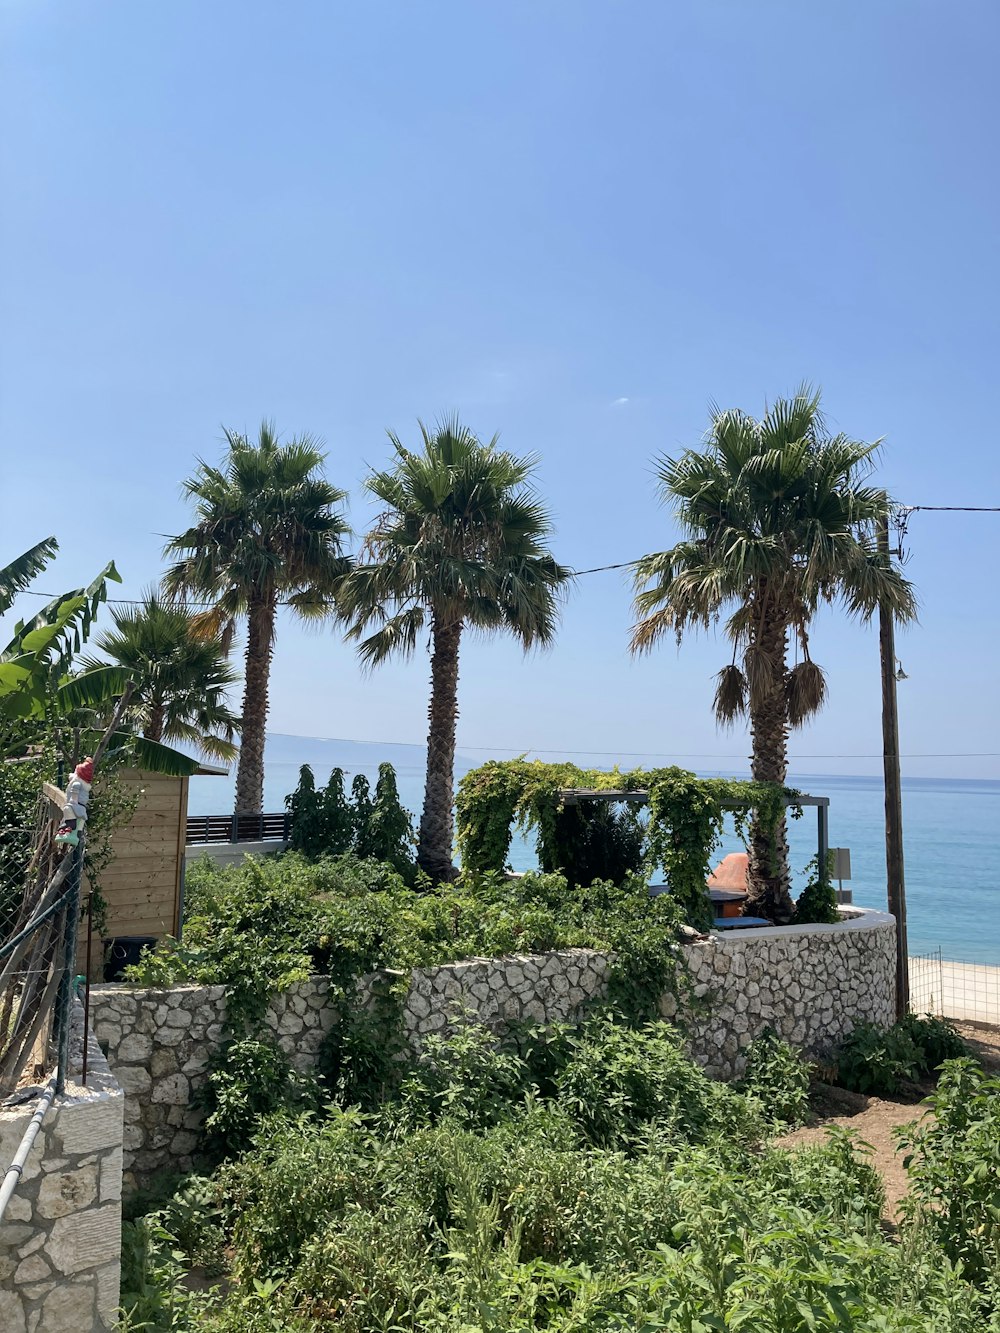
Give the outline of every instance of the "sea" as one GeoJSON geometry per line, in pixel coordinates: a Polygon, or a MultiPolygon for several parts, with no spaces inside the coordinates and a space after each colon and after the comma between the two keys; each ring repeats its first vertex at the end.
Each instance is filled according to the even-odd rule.
{"type": "MultiPolygon", "coordinates": [[[[1000,865],[993,843],[1000,820],[1000,781],[903,777],[903,807],[905,870],[909,949],[912,956],[940,952],[944,958],[1000,966],[1000,865]]],[[[265,755],[265,810],[284,810],[286,796],[297,784],[300,765],[310,764],[318,786],[325,783],[333,767],[343,768],[348,791],[354,775],[362,772],[374,787],[380,762],[393,763],[402,804],[417,817],[422,803],[425,752],[422,746],[269,735],[265,755]]],[[[794,774],[788,782],[808,794],[829,796],[830,846],[849,848],[852,878],[848,884],[856,904],[886,909],[883,790],[881,777],[794,774]]],[[[190,780],[189,814],[222,814],[232,810],[234,778],[203,776],[190,780]]],[[[804,885],[806,864],[816,853],[816,815],[808,807],[800,820],[789,821],[789,840],[796,893],[804,885]]],[[[534,844],[515,833],[510,859],[513,870],[537,868],[534,844]]],[[[456,780],[490,756],[459,751],[456,756],[456,780]]],[[[733,829],[729,828],[717,855],[743,849],[733,829]]],[[[572,756],[583,767],[607,767],[606,756],[572,756]]],[[[704,776],[738,776],[705,771],[704,776]]]]}

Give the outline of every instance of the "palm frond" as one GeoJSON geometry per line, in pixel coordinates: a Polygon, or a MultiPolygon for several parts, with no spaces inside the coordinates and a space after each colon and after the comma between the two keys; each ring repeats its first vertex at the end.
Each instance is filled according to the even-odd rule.
{"type": "Polygon", "coordinates": [[[789,724],[793,727],[799,727],[810,717],[822,709],[826,699],[827,691],[825,673],[817,664],[807,658],[793,667],[786,677],[785,686],[786,709],[789,724]]]}
{"type": "Polygon", "coordinates": [[[551,516],[530,483],[536,458],[519,458],[500,448],[497,436],[484,443],[456,418],[446,418],[430,428],[419,422],[421,448],[410,450],[390,431],[396,459],[393,469],[371,473],[365,487],[385,506],[363,540],[362,556],[337,591],[338,609],[366,664],[374,664],[394,652],[408,653],[413,650],[412,623],[416,611],[465,624],[482,634],[504,629],[516,635],[526,649],[552,640],[562,591],[572,573],[555,562],[544,543],[551,529],[551,516]]]}
{"type": "Polygon", "coordinates": [[[745,715],[747,707],[748,689],[746,678],[738,666],[733,663],[722,669],[716,676],[717,684],[714,700],[714,709],[717,721],[722,727],[732,727],[738,717],[745,715]]]}

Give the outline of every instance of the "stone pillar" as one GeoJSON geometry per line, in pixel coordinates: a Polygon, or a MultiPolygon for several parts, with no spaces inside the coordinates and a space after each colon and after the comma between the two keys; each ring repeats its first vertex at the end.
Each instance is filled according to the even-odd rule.
{"type": "MultiPolygon", "coordinates": [[[[95,1041],[91,1037],[87,1088],[80,1086],[78,1073],[67,1078],[66,1092],[49,1111],[36,1138],[19,1184],[0,1228],[0,1330],[4,1333],[103,1333],[112,1327],[119,1302],[121,1231],[123,1097],[95,1041]]],[[[8,1168],[37,1106],[35,1097],[0,1109],[0,1175],[8,1168]]],[[[82,1017],[77,1006],[75,1048],[82,1051],[82,1017]]]]}

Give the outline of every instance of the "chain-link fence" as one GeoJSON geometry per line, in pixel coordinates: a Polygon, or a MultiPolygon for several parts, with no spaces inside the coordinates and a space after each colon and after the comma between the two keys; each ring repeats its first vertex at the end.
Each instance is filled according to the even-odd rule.
{"type": "Polygon", "coordinates": [[[69,1020],[84,849],[83,839],[74,847],[62,846],[53,841],[64,797],[53,788],[46,788],[39,801],[35,822],[32,828],[5,828],[0,837],[0,1099],[10,1096],[23,1083],[38,1083],[55,1063],[58,1091],[62,1092],[68,1060],[69,1020]]]}

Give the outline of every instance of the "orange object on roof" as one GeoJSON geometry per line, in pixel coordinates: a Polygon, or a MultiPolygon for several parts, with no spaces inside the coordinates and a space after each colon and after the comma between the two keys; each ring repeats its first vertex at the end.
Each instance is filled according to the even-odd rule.
{"type": "Polygon", "coordinates": [[[748,862],[749,858],[747,853],[731,853],[724,857],[712,872],[707,881],[709,888],[723,889],[746,894],[747,890],[748,862]]]}

